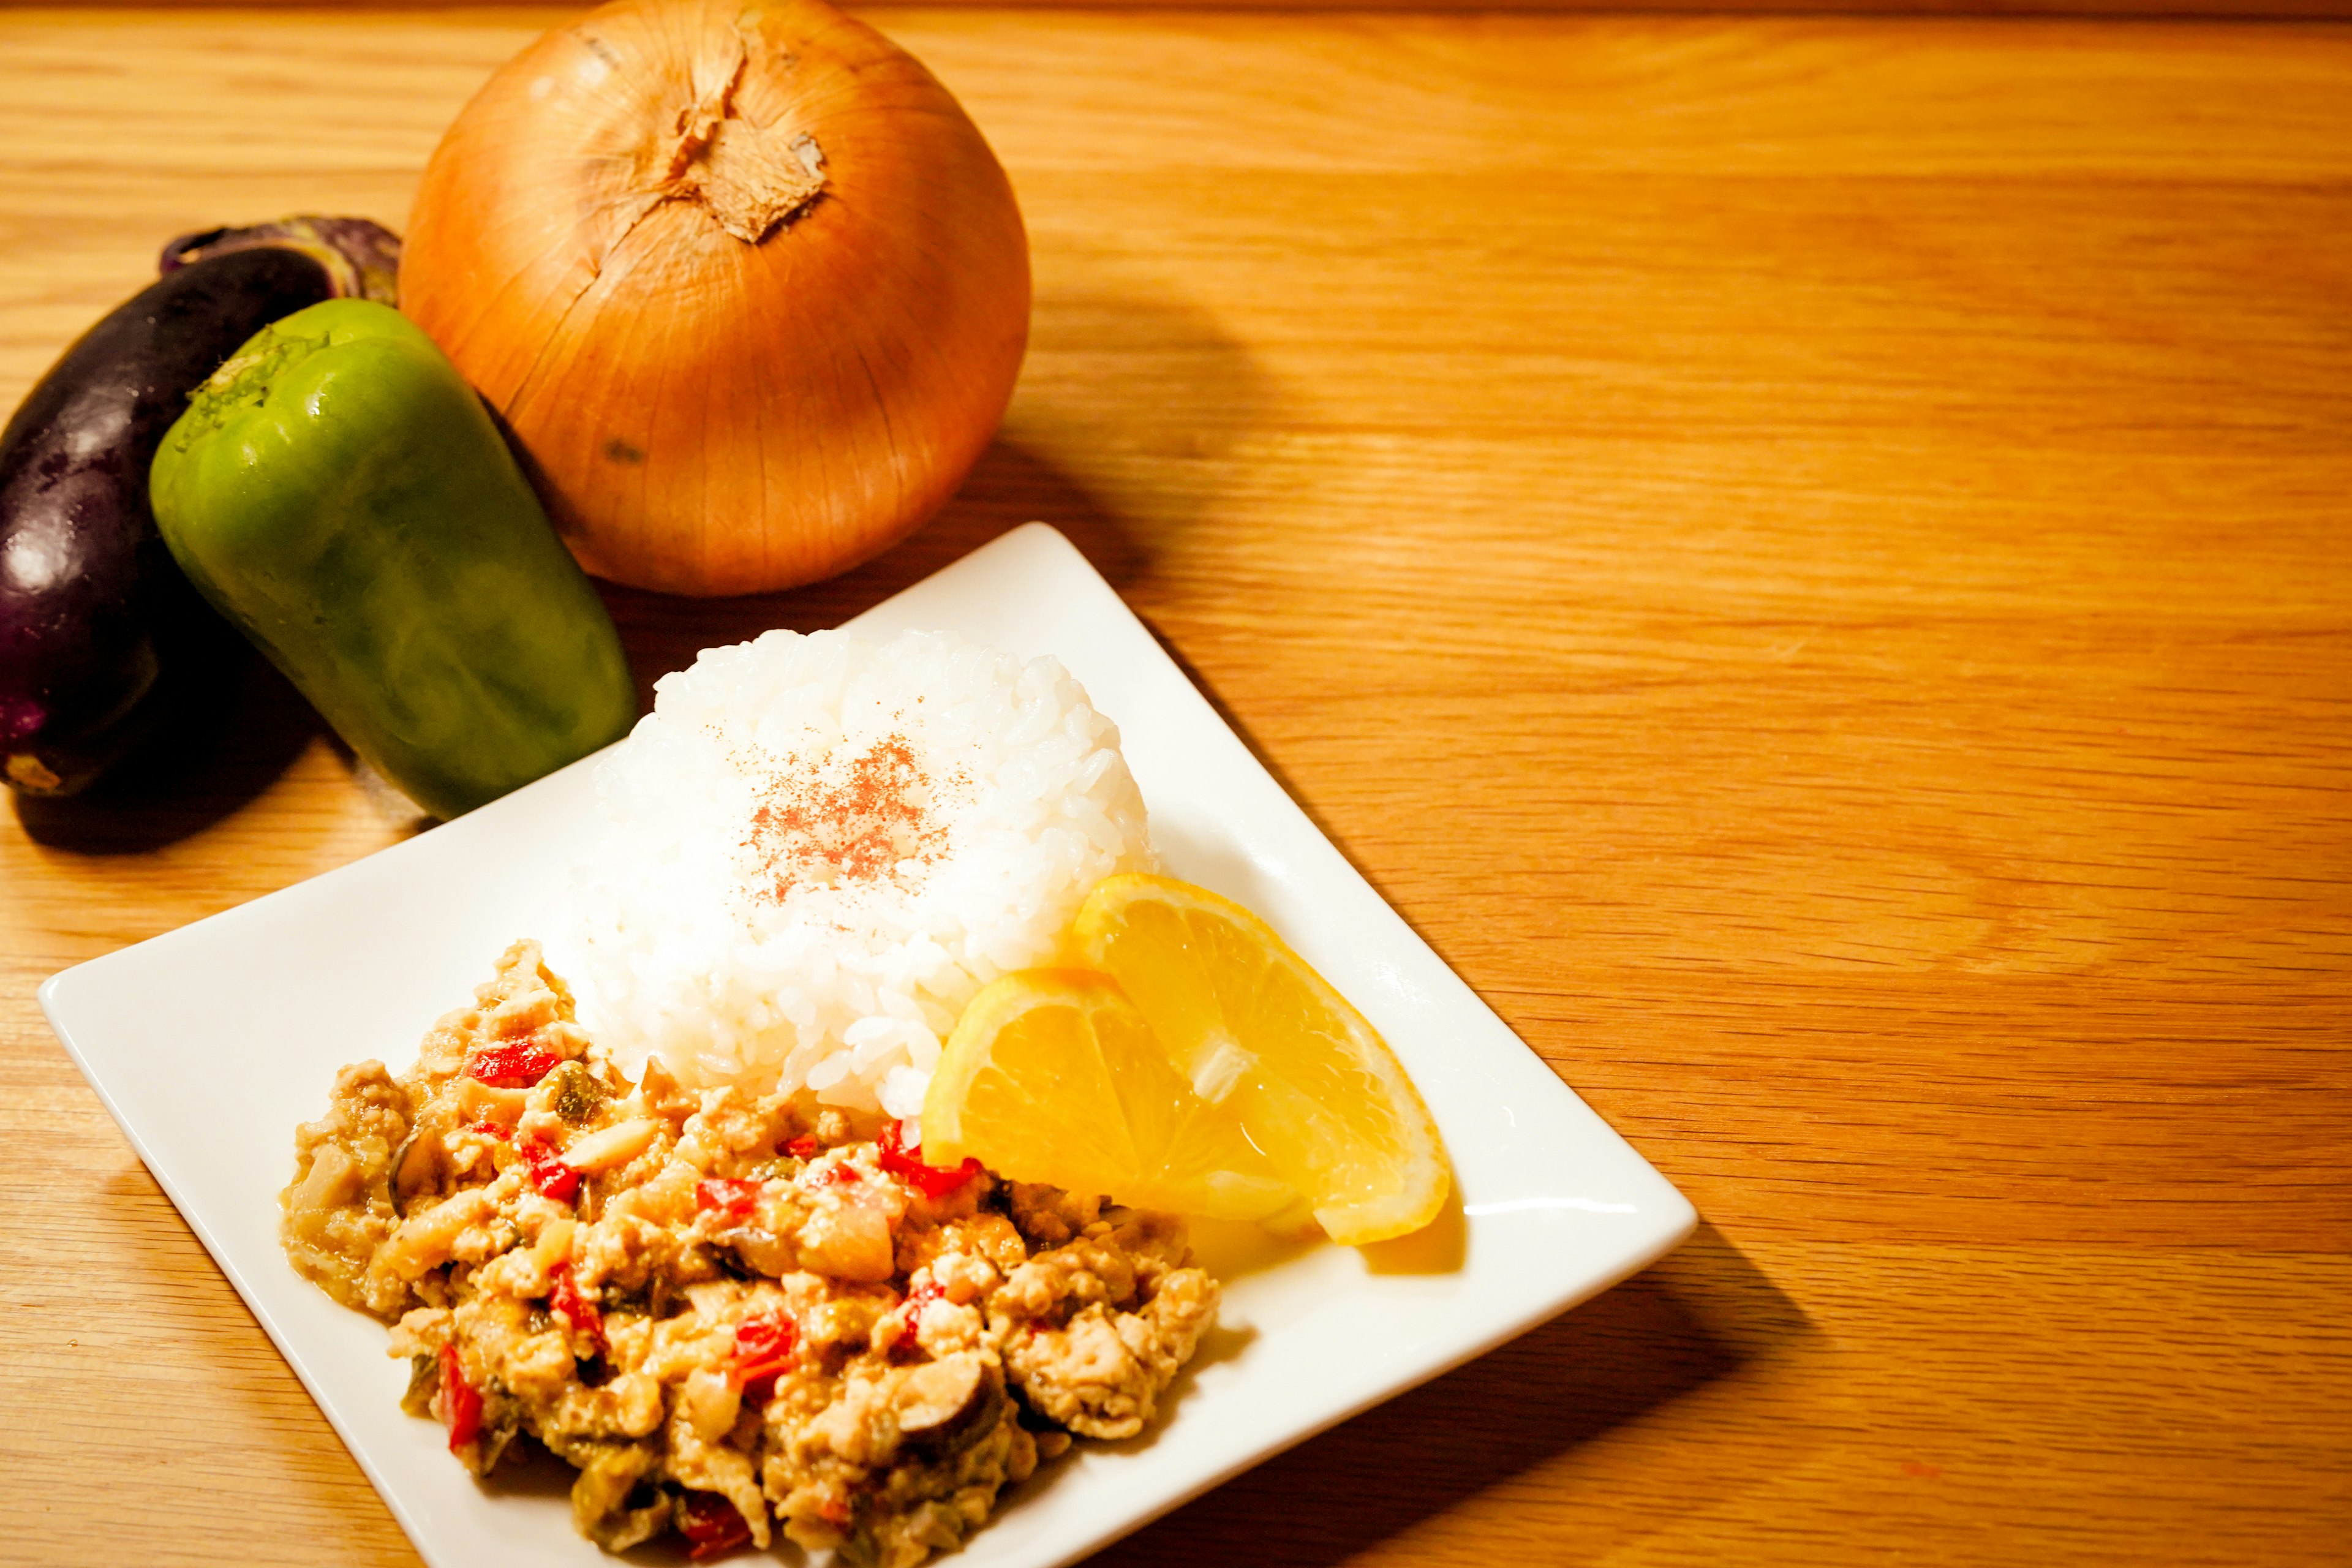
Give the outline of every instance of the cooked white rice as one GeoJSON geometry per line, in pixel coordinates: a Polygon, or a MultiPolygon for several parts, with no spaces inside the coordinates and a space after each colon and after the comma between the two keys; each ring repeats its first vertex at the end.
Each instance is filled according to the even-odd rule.
{"type": "Polygon", "coordinates": [[[577,876],[579,984],[590,1021],[635,1068],[653,1052],[688,1084],[814,1089],[823,1101],[912,1117],[960,1008],[990,979],[1049,961],[1085,893],[1105,875],[1152,867],[1142,801],[1118,750],[1118,731],[1055,659],[1017,660],[946,634],[910,633],[879,643],[843,632],[777,633],[711,651],[656,685],[657,705],[598,771],[604,831],[577,876]]]}

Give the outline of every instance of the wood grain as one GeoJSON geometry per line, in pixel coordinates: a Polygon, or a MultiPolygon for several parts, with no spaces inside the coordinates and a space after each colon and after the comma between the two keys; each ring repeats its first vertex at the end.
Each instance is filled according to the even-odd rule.
{"type": "MultiPolygon", "coordinates": [[[[830,624],[1031,516],[1076,538],[1359,866],[1530,1043],[1701,1205],[1701,1237],[1640,1280],[1215,1492],[1106,1554],[1113,1563],[2342,1563],[2352,1531],[2352,28],[2045,21],[1075,14],[961,9],[874,14],[963,96],[1011,168],[1032,226],[1039,290],[1032,356],[1006,431],[946,516],[880,563],[808,592],[719,605],[612,595],[644,680],[753,629],[830,624]]],[[[0,813],[0,1562],[413,1563],[383,1509],[47,1033],[30,992],[50,972],[346,861],[412,830],[275,679],[252,671],[212,739],[187,738],[96,799],[0,813]]],[[[9,402],[184,229],[308,208],[400,216],[440,125],[544,14],[0,14],[0,399],[9,402]]]]}

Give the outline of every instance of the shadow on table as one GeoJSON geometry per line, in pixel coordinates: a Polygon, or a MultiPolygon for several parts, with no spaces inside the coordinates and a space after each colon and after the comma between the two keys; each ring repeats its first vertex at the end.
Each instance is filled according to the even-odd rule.
{"type": "Polygon", "coordinates": [[[682,599],[602,584],[649,706],[653,680],[691,663],[697,652],[782,627],[804,632],[835,625],[861,613],[1024,522],[1041,521],[1061,531],[1117,590],[1131,600],[1159,555],[1195,524],[1230,478],[1229,458],[1238,438],[1264,418],[1274,394],[1246,350],[1200,307],[1140,284],[1082,295],[1040,292],[1027,373],[1005,423],[957,493],[935,518],[871,563],[829,581],[772,594],[722,599],[682,599]],[[1074,462],[1118,477],[1127,505],[1109,500],[1072,468],[1074,462]]]}
{"type": "MultiPolygon", "coordinates": [[[[1006,424],[942,512],[900,544],[850,574],[796,590],[730,599],[687,599],[600,584],[627,647],[646,708],[658,676],[688,665],[700,649],[742,640],[776,626],[811,631],[856,616],[1024,522],[1041,520],[1062,531],[1118,590],[1129,595],[1149,571],[1152,555],[1191,527],[1229,476],[1227,459],[1237,437],[1262,419],[1272,397],[1268,383],[1244,347],[1199,306],[1144,285],[1039,295],[1031,369],[1006,424]],[[1150,515],[1121,515],[1050,454],[1079,454],[1134,479],[1150,515]]],[[[142,854],[185,838],[236,813],[269,788],[325,725],[268,662],[236,644],[224,674],[209,681],[98,785],[63,801],[18,796],[15,806],[28,837],[49,847],[89,855],[142,854]]]]}
{"type": "MultiPolygon", "coordinates": [[[[1816,1332],[1799,1309],[1712,1226],[1704,1225],[1669,1260],[1480,1359],[1269,1461],[1090,1560],[1100,1568],[1249,1562],[1256,1568],[1323,1568],[1404,1534],[1422,1521],[1646,1416],[1816,1332]]],[[[1576,1560],[1622,1542],[1587,1540],[1576,1560]]],[[[1565,1560],[1573,1543],[1562,1540],[1550,1562],[1565,1560]]]]}
{"type": "Polygon", "coordinates": [[[93,856],[139,854],[187,838],[237,811],[269,788],[325,726],[310,705],[268,661],[239,643],[223,659],[225,667],[207,689],[190,692],[129,755],[83,794],[65,798],[15,797],[16,810],[27,837],[47,847],[93,856]]]}
{"type": "Polygon", "coordinates": [[[785,592],[729,598],[682,598],[600,582],[598,585],[619,627],[639,682],[641,710],[651,709],[655,679],[691,664],[700,650],[746,640],[776,627],[805,632],[839,624],[881,602],[1023,523],[1039,520],[1057,527],[1115,585],[1131,570],[1138,555],[1123,530],[1085,489],[1044,459],[1001,436],[983,454],[963,488],[938,517],[892,550],[841,577],[785,592]]]}

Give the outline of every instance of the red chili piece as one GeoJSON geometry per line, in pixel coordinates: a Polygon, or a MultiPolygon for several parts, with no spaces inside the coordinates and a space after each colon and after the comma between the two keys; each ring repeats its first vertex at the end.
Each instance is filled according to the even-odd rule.
{"type": "Polygon", "coordinates": [[[599,1309],[579,1290],[568,1264],[559,1266],[551,1272],[551,1288],[549,1298],[551,1310],[564,1320],[572,1330],[592,1339],[598,1355],[607,1354],[608,1347],[599,1309]]]}
{"type": "Polygon", "coordinates": [[[708,1178],[698,1183],[696,1193],[698,1212],[718,1211],[730,1217],[739,1218],[748,1215],[755,1205],[761,1184],[756,1181],[708,1178]]]}
{"type": "Polygon", "coordinates": [[[911,1289],[898,1310],[906,1328],[906,1336],[892,1351],[893,1359],[910,1358],[921,1352],[919,1339],[920,1318],[924,1309],[929,1302],[947,1300],[946,1289],[935,1282],[927,1282],[911,1289]]]}
{"type": "Polygon", "coordinates": [[[511,1135],[509,1129],[499,1123],[485,1119],[470,1125],[468,1130],[501,1141],[509,1141],[511,1135]]]}
{"type": "Polygon", "coordinates": [[[845,1184],[856,1183],[864,1178],[863,1170],[852,1163],[845,1162],[830,1168],[826,1173],[826,1179],[835,1184],[845,1184]]]}
{"type": "Polygon", "coordinates": [[[814,1158],[822,1150],[816,1136],[810,1134],[805,1134],[788,1141],[784,1147],[784,1152],[793,1156],[805,1160],[814,1158]]]}
{"type": "Polygon", "coordinates": [[[744,1395],[758,1404],[772,1394],[775,1378],[791,1366],[798,1337],[797,1322],[790,1315],[779,1314],[745,1320],[735,1331],[733,1350],[736,1371],[742,1381],[744,1395]]]}
{"type": "Polygon", "coordinates": [[[677,1526],[690,1543],[688,1556],[695,1561],[709,1561],[751,1542],[752,1537],[749,1523],[730,1501],[716,1493],[688,1490],[679,1503],[677,1526]]]}
{"type": "Polygon", "coordinates": [[[943,1168],[928,1165],[920,1160],[920,1145],[905,1146],[898,1121],[886,1121],[877,1141],[881,1168],[911,1183],[928,1197],[939,1198],[983,1173],[978,1158],[966,1158],[958,1167],[943,1168]]]}
{"type": "Polygon", "coordinates": [[[534,1137],[522,1140],[518,1146],[527,1167],[527,1178],[533,1188],[542,1195],[557,1202],[569,1202],[577,1191],[580,1176],[576,1170],[563,1163],[553,1150],[543,1141],[534,1137]]]}
{"type": "Polygon", "coordinates": [[[529,1087],[560,1065],[562,1058],[544,1047],[525,1041],[483,1047],[473,1053],[467,1068],[469,1076],[493,1087],[529,1087]]]}
{"type": "Polygon", "coordinates": [[[448,1447],[454,1454],[473,1441],[479,1433],[483,1399],[466,1377],[457,1348],[454,1342],[444,1345],[440,1354],[441,1399],[444,1416],[449,1426],[448,1447]]]}

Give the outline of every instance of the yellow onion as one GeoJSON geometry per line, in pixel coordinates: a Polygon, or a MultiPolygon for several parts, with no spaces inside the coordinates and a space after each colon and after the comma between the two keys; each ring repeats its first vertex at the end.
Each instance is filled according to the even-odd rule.
{"type": "Polygon", "coordinates": [[[1029,278],[1025,237],[1009,181],[955,99],[910,55],[818,0],[618,0],[549,33],[497,72],[460,114],[428,163],[403,256],[401,303],[499,411],[528,454],[557,527],[590,572],[625,584],[687,594],[734,594],[790,586],[845,570],[902,537],[946,501],[987,443],[1009,400],[1027,336],[1029,278]]]}

